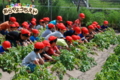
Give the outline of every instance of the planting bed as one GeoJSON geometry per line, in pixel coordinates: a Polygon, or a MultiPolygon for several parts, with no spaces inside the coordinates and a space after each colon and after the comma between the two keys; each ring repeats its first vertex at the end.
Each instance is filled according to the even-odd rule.
{"type": "MultiPolygon", "coordinates": [[[[11,80],[13,77],[14,75],[14,79],[12,80],[21,80],[19,79],[30,80],[28,79],[37,80],[41,79],[48,80],[78,80],[91,80],[95,79],[95,77],[96,73],[101,71],[102,68],[101,68],[110,54],[108,53],[113,53],[113,51],[117,44],[119,44],[120,35],[116,36],[114,31],[112,29],[108,29],[110,30],[103,33],[97,34],[94,39],[90,42],[86,44],[82,44],[80,45],[76,43],[76,47],[71,47],[71,51],[70,52],[66,50],[61,50],[62,53],[60,57],[52,57],[58,62],[46,63],[45,64],[45,65],[38,67],[36,69],[34,73],[30,73],[28,74],[25,69],[25,68],[20,67],[21,60],[22,60],[24,56],[28,54],[28,52],[30,52],[33,47],[31,45],[27,48],[28,47],[21,48],[23,47],[19,47],[16,49],[14,48],[10,49],[10,52],[0,56],[0,65],[1,67],[0,72],[2,73],[2,77],[1,80],[11,80]],[[6,71],[8,71],[3,73],[2,69],[6,71]],[[8,73],[6,72],[12,72],[10,74],[8,73]],[[3,65],[5,64],[10,64],[8,65],[3,65]],[[97,43],[98,41],[99,43],[99,44],[97,43]],[[55,75],[56,77],[56,78],[54,77],[55,75]],[[101,35],[102,37],[99,36],[101,35]],[[50,74],[52,73],[53,75],[50,74]],[[75,78],[77,79],[72,79],[75,78]],[[15,73],[16,71],[16,75],[15,73]],[[72,77],[74,78],[71,78],[72,77]]],[[[98,80],[97,78],[96,80],[98,80]]]]}

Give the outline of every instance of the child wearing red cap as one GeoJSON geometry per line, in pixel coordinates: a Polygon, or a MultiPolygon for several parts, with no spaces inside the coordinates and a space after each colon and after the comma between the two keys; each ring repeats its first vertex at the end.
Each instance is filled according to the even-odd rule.
{"type": "Polygon", "coordinates": [[[74,25],[74,26],[78,26],[81,27],[81,22],[84,18],[85,20],[85,14],[84,13],[80,13],[78,19],[75,20],[74,25]]]}
{"type": "Polygon", "coordinates": [[[104,31],[108,28],[108,26],[109,22],[105,20],[103,23],[102,27],[101,25],[101,30],[104,31]]]}
{"type": "Polygon", "coordinates": [[[73,24],[73,22],[71,21],[66,21],[67,32],[68,31],[74,29],[72,28],[73,24]]]}
{"type": "Polygon", "coordinates": [[[9,33],[10,32],[17,30],[16,29],[16,25],[15,24],[11,24],[10,27],[9,33]]]}
{"type": "Polygon", "coordinates": [[[2,54],[6,51],[8,51],[8,48],[11,48],[11,43],[8,41],[4,41],[2,44],[2,46],[0,46],[0,54],[2,54]]]}
{"type": "Polygon", "coordinates": [[[43,29],[45,27],[45,23],[43,19],[41,19],[40,18],[39,23],[35,28],[36,29],[43,29]]]}
{"type": "Polygon", "coordinates": [[[81,37],[82,41],[87,42],[89,41],[87,39],[89,38],[87,36],[89,35],[89,31],[86,27],[82,27],[81,31],[82,33],[78,35],[81,37]]]}
{"type": "Polygon", "coordinates": [[[58,16],[57,15],[56,20],[51,21],[50,23],[56,25],[56,24],[61,22],[62,20],[63,22],[62,16],[58,16]]]}
{"type": "Polygon", "coordinates": [[[50,56],[49,56],[47,52],[51,46],[50,45],[49,41],[48,40],[44,40],[43,43],[45,46],[44,51],[40,54],[42,58],[46,61],[53,61],[53,58],[50,56]]]}
{"type": "Polygon", "coordinates": [[[60,52],[56,45],[57,39],[58,38],[54,36],[50,36],[49,39],[50,44],[51,46],[47,52],[50,56],[54,55],[55,56],[59,56],[60,54],[60,52]]]}
{"type": "Polygon", "coordinates": [[[45,23],[45,27],[47,27],[50,20],[50,18],[48,17],[44,17],[43,19],[45,23]]]}
{"type": "Polygon", "coordinates": [[[9,31],[10,29],[10,24],[14,24],[12,23],[16,22],[16,18],[15,17],[11,17],[10,16],[9,21],[4,22],[0,24],[0,32],[2,35],[6,35],[8,33],[7,30],[9,31]]]}
{"type": "Polygon", "coordinates": [[[30,31],[29,31],[26,29],[22,29],[20,33],[19,33],[15,31],[10,32],[6,35],[5,39],[11,42],[12,46],[16,46],[14,47],[18,46],[16,45],[27,46],[27,44],[31,44],[32,43],[30,39],[29,41],[30,33],[31,35],[30,31]]]}
{"type": "Polygon", "coordinates": [[[76,27],[72,30],[66,31],[64,34],[65,38],[67,36],[78,35],[82,32],[81,31],[80,27],[76,27]]]}
{"type": "Polygon", "coordinates": [[[50,36],[54,36],[58,38],[64,38],[64,36],[63,35],[66,30],[66,28],[64,24],[63,23],[59,23],[57,26],[58,30],[46,36],[45,38],[47,41],[50,36]]]}
{"type": "Polygon", "coordinates": [[[26,67],[31,69],[27,71],[29,72],[34,72],[34,67],[35,69],[36,65],[44,64],[44,60],[42,58],[40,54],[42,53],[45,47],[45,45],[41,42],[36,42],[34,45],[34,51],[30,52],[23,60],[22,62],[22,66],[26,66],[26,67]]]}
{"type": "Polygon", "coordinates": [[[49,25],[48,23],[48,29],[47,29],[42,33],[41,37],[45,37],[49,34],[50,34],[55,31],[55,25],[50,23],[49,25]]]}
{"type": "Polygon", "coordinates": [[[39,31],[36,29],[32,29],[32,36],[30,36],[30,40],[33,42],[37,41],[38,39],[39,41],[38,34],[39,36],[39,31]]]}

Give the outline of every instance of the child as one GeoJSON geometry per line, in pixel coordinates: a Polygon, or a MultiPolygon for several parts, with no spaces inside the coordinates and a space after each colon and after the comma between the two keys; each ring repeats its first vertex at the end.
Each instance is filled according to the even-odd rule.
{"type": "Polygon", "coordinates": [[[53,61],[53,58],[47,54],[47,52],[51,46],[50,45],[49,41],[45,40],[44,39],[43,43],[45,46],[43,53],[40,54],[43,59],[46,60],[53,61]]]}
{"type": "Polygon", "coordinates": [[[103,23],[102,27],[101,25],[101,30],[104,31],[108,28],[108,26],[109,22],[105,20],[103,23]]]}
{"type": "Polygon", "coordinates": [[[42,42],[36,42],[34,45],[34,51],[30,52],[23,60],[22,62],[22,66],[26,66],[26,67],[30,68],[31,71],[28,72],[34,72],[34,67],[35,69],[36,65],[44,64],[44,61],[40,55],[43,51],[45,46],[44,45],[42,42]]]}
{"type": "Polygon", "coordinates": [[[39,35],[39,31],[36,29],[32,29],[32,33],[33,33],[31,37],[30,38],[31,41],[34,42],[38,40],[39,40],[38,35],[39,35]]]}
{"type": "Polygon", "coordinates": [[[30,24],[29,29],[31,32],[33,28],[34,29],[36,25],[36,21],[31,21],[31,26],[30,24]]]}
{"type": "Polygon", "coordinates": [[[78,35],[82,32],[81,31],[80,27],[76,27],[72,30],[66,31],[64,34],[65,38],[67,36],[78,35]]]}
{"type": "Polygon", "coordinates": [[[49,25],[48,24],[50,20],[50,18],[48,17],[44,17],[43,19],[45,23],[45,27],[49,25]]]}
{"type": "Polygon", "coordinates": [[[36,26],[35,29],[43,29],[45,26],[44,20],[42,19],[39,20],[39,25],[36,26]]]}
{"type": "Polygon", "coordinates": [[[50,36],[54,36],[59,38],[63,38],[64,36],[63,35],[66,30],[66,28],[64,24],[60,23],[59,23],[58,27],[57,25],[58,30],[50,34],[45,37],[45,41],[46,39],[47,41],[50,36]]]}
{"type": "Polygon", "coordinates": [[[81,22],[84,18],[85,20],[85,14],[84,13],[80,13],[78,19],[75,20],[74,25],[75,26],[81,27],[81,22]]]}
{"type": "Polygon", "coordinates": [[[45,37],[49,34],[50,34],[55,31],[55,25],[50,23],[49,25],[48,23],[48,29],[47,29],[42,33],[41,37],[45,37]]]}
{"type": "Polygon", "coordinates": [[[51,57],[52,55],[55,56],[59,56],[60,54],[60,52],[56,45],[57,39],[58,38],[54,36],[50,36],[49,39],[50,44],[51,46],[47,52],[51,57]]]}
{"type": "Polygon", "coordinates": [[[71,21],[66,21],[67,30],[70,31],[68,30],[72,30],[72,28],[73,22],[71,21]]]}
{"type": "Polygon", "coordinates": [[[83,41],[87,43],[89,41],[86,39],[89,39],[89,37],[86,37],[89,35],[89,31],[86,27],[82,27],[81,32],[83,33],[79,34],[79,35],[82,40],[83,41]]]}
{"type": "Polygon", "coordinates": [[[8,41],[4,41],[2,44],[2,46],[0,46],[0,54],[5,54],[3,53],[9,49],[7,48],[11,48],[11,43],[8,41]]]}
{"type": "Polygon", "coordinates": [[[16,25],[15,24],[11,24],[10,27],[9,33],[10,32],[17,30],[16,29],[16,25]]]}
{"type": "Polygon", "coordinates": [[[12,23],[16,22],[16,18],[15,17],[11,17],[8,19],[10,20],[0,24],[0,32],[2,35],[6,35],[8,33],[7,30],[9,31],[10,29],[10,24],[14,24],[12,23]]]}
{"type": "Polygon", "coordinates": [[[29,40],[30,34],[31,34],[30,31],[29,31],[26,29],[22,29],[20,33],[19,33],[15,31],[10,32],[6,35],[5,39],[6,37],[6,40],[10,41],[10,43],[13,44],[11,45],[16,47],[18,45],[23,46],[27,46],[28,43],[31,44],[31,40],[29,40]]]}

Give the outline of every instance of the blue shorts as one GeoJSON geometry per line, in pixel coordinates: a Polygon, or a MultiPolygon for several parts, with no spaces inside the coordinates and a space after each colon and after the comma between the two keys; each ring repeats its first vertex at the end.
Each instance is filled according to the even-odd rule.
{"type": "Polygon", "coordinates": [[[29,64],[27,67],[32,71],[30,72],[34,72],[34,68],[37,66],[34,64],[29,64]]]}
{"type": "Polygon", "coordinates": [[[8,32],[9,31],[1,30],[0,32],[2,35],[6,35],[8,32]]]}

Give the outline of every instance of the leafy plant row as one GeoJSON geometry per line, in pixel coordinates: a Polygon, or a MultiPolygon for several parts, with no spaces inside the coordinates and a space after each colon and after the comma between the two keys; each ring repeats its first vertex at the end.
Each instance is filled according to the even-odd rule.
{"type": "Polygon", "coordinates": [[[120,45],[118,45],[114,50],[115,53],[113,54],[111,54],[110,58],[109,56],[103,67],[102,68],[101,72],[97,73],[96,75],[96,79],[94,80],[119,80],[120,78],[120,45]]]}

